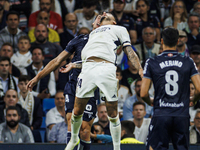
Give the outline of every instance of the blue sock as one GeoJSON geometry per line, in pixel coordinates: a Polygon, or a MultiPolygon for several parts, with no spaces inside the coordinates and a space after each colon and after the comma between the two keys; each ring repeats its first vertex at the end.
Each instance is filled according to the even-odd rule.
{"type": "Polygon", "coordinates": [[[90,150],[90,147],[91,141],[86,141],[80,140],[80,149],[78,150],[82,149],[80,150],[90,150]]]}
{"type": "MultiPolygon", "coordinates": [[[[71,136],[71,132],[69,130],[67,133],[67,145],[69,143],[71,136]]],[[[74,150],[77,150],[78,146],[78,145],[74,147],[74,150]]]]}
{"type": "Polygon", "coordinates": [[[67,133],[67,145],[69,143],[71,136],[71,132],[69,130],[67,133]]]}

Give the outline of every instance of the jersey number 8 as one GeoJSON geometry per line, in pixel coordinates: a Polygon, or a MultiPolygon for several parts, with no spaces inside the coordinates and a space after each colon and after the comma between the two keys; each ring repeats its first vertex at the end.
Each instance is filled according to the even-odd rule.
{"type": "Polygon", "coordinates": [[[165,75],[165,79],[167,83],[165,85],[165,90],[168,95],[173,96],[177,94],[178,90],[178,88],[179,88],[177,83],[179,76],[178,78],[178,74],[177,72],[173,70],[168,70],[170,71],[167,71],[165,75]],[[170,90],[170,86],[172,86],[172,87],[170,90]]]}

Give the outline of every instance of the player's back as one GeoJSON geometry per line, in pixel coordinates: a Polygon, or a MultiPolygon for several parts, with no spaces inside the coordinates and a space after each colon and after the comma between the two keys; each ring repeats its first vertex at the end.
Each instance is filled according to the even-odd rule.
{"type": "Polygon", "coordinates": [[[144,74],[151,74],[150,76],[152,79],[154,86],[155,90],[154,105],[154,116],[189,116],[189,93],[190,95],[189,86],[190,77],[197,73],[194,63],[191,59],[191,58],[183,56],[177,52],[172,50],[170,51],[165,51],[157,57],[147,60],[144,70],[144,74]]]}

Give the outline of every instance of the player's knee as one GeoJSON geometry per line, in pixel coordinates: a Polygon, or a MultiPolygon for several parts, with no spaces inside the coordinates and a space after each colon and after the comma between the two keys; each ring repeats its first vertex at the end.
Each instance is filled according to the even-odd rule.
{"type": "Polygon", "coordinates": [[[115,123],[113,122],[117,122],[119,120],[119,116],[117,115],[113,117],[110,117],[108,116],[109,121],[115,123]]]}
{"type": "Polygon", "coordinates": [[[118,114],[117,112],[111,112],[113,113],[108,113],[108,117],[111,118],[115,118],[119,115],[118,114]]]}

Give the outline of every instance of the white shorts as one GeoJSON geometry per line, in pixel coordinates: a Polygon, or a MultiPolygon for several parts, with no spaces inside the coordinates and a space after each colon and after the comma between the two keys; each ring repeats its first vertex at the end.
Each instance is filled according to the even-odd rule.
{"type": "Polygon", "coordinates": [[[94,92],[97,87],[103,92],[108,102],[116,101],[118,100],[117,91],[117,85],[118,81],[116,78],[116,67],[115,65],[111,63],[99,62],[87,62],[82,64],[82,70],[79,76],[78,77],[76,92],[76,97],[81,98],[89,98],[94,96],[94,92]]]}

